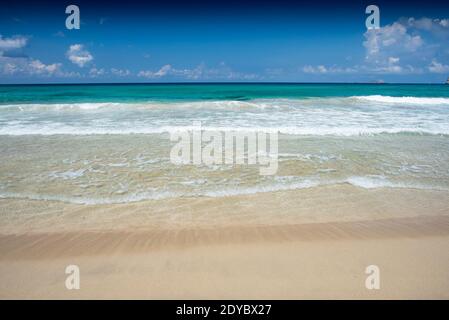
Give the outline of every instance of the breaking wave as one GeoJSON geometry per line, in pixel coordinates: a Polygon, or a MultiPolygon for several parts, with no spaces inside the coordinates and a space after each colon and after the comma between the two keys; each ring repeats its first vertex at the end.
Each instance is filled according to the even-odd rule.
{"type": "Polygon", "coordinates": [[[385,134],[416,134],[449,135],[449,98],[427,97],[398,97],[373,95],[366,96],[290,99],[258,99],[246,101],[232,101],[228,100],[212,101],[168,102],[110,103],[31,104],[22,104],[0,105],[0,135],[103,135],[154,134],[176,132],[195,129],[192,125],[196,121],[201,121],[203,130],[223,131],[272,132],[295,135],[326,135],[349,136],[385,134]]]}

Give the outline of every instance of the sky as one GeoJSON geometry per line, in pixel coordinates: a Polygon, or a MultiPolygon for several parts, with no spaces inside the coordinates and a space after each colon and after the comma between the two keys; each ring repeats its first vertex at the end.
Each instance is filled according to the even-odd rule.
{"type": "Polygon", "coordinates": [[[243,1],[187,1],[94,1],[26,1],[16,0],[2,6],[0,13],[0,84],[25,83],[79,83],[190,82],[372,82],[443,83],[449,76],[449,1],[337,1],[243,1]],[[70,5],[77,5],[80,11],[80,29],[66,29],[66,7],[70,5]],[[368,30],[365,21],[369,15],[364,12],[368,5],[378,5],[380,12],[380,28],[368,30]]]}

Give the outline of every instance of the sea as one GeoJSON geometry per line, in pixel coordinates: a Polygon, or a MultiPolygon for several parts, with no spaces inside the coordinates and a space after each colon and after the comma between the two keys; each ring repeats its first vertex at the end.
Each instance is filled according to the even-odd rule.
{"type": "Polygon", "coordinates": [[[162,84],[14,85],[0,85],[0,198],[48,200],[88,205],[121,203],[181,197],[225,197],[244,194],[267,193],[332,185],[349,185],[365,189],[392,188],[408,188],[428,190],[449,190],[449,85],[425,84],[307,84],[285,83],[170,83],[162,84]],[[258,165],[229,163],[223,164],[174,164],[169,155],[175,143],[170,138],[174,132],[190,131],[194,123],[201,123],[201,130],[220,132],[262,132],[278,134],[277,171],[271,175],[261,175],[258,165]]]}

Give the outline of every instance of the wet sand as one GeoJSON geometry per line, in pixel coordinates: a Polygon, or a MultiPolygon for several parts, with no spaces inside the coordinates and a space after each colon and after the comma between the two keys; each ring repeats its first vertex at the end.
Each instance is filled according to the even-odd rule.
{"type": "Polygon", "coordinates": [[[222,197],[183,197],[116,204],[86,205],[74,204],[57,201],[45,201],[21,199],[0,199],[0,234],[47,233],[62,232],[126,230],[138,231],[171,230],[235,227],[273,226],[310,223],[375,220],[381,219],[443,215],[449,214],[449,191],[426,190],[397,188],[387,188],[365,189],[346,184],[341,184],[294,190],[222,197]]]}
{"type": "Polygon", "coordinates": [[[446,192],[415,190],[364,190],[348,186],[313,189],[221,198],[179,199],[121,205],[87,206],[39,201],[4,199],[0,201],[1,215],[0,250],[0,298],[162,298],[260,298],[274,299],[319,298],[359,298],[366,299],[389,298],[409,299],[449,298],[449,202],[446,192]],[[81,274],[81,290],[65,289],[65,267],[71,264],[79,265],[81,274]],[[376,264],[380,269],[380,290],[370,290],[365,288],[365,267],[376,264]]]}

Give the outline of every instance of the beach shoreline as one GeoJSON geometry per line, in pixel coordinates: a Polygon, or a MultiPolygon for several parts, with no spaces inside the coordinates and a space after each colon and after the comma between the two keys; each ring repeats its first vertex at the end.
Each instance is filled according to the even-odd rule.
{"type": "Polygon", "coordinates": [[[402,188],[361,188],[346,184],[338,184],[300,189],[216,197],[183,197],[141,201],[115,204],[100,204],[92,205],[76,204],[59,201],[21,199],[8,198],[0,199],[0,210],[1,216],[0,234],[49,233],[60,232],[97,231],[101,232],[127,230],[139,231],[168,230],[197,230],[214,228],[272,226],[317,223],[363,221],[396,218],[405,218],[422,217],[449,214],[449,191],[402,188]]]}
{"type": "MultiPolygon", "coordinates": [[[[157,210],[156,201],[119,205],[102,205],[102,211],[94,206],[52,203],[54,209],[60,206],[66,210],[34,216],[26,222],[27,210],[39,211],[38,201],[22,204],[22,221],[10,221],[8,228],[4,223],[0,237],[0,297],[4,299],[17,298],[34,299],[143,298],[158,299],[312,299],[316,298],[329,299],[448,299],[449,293],[449,216],[445,202],[447,194],[442,192],[404,189],[366,190],[349,186],[330,186],[312,189],[219,198],[160,200],[159,206],[171,209],[173,219],[177,217],[176,210],[183,211],[184,220],[173,223],[139,215],[140,210],[157,210]],[[67,290],[65,286],[65,267],[74,264],[80,267],[81,290],[67,290]],[[370,265],[380,266],[381,290],[368,290],[365,286],[365,268],[370,265]],[[191,211],[184,212],[187,207],[178,201],[188,201],[191,211]],[[227,220],[219,219],[221,213],[228,213],[227,220]],[[258,205],[243,210],[248,203],[258,205]],[[287,211],[281,214],[289,206],[295,218],[287,211]],[[314,221],[308,211],[318,217],[314,221]],[[71,220],[75,216],[85,221],[71,220]],[[111,217],[114,212],[123,215],[111,217]],[[333,202],[327,201],[332,193],[333,202]],[[203,217],[202,211],[211,213],[203,217]],[[197,217],[189,214],[196,211],[197,217]],[[131,216],[137,219],[129,222],[131,216]]],[[[3,213],[17,205],[16,200],[4,199],[0,202],[3,213]]]]}

